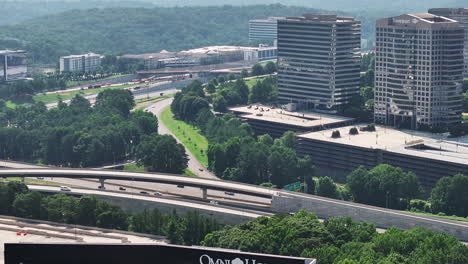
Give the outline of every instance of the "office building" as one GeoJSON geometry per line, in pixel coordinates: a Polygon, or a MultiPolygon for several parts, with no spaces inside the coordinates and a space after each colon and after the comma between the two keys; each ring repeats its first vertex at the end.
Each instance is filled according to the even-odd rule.
{"type": "Polygon", "coordinates": [[[350,172],[358,167],[363,166],[370,169],[380,164],[389,164],[400,168],[405,171],[410,171],[415,173],[424,187],[433,188],[441,177],[454,175],[459,173],[468,174],[468,144],[445,140],[438,140],[423,136],[415,135],[392,128],[376,126],[374,131],[364,126],[358,127],[358,134],[349,133],[354,126],[337,128],[297,135],[297,152],[301,155],[310,155],[319,175],[328,175],[343,180],[350,172]],[[334,131],[340,131],[340,137],[331,137],[334,131]]]}
{"type": "Polygon", "coordinates": [[[101,63],[101,55],[92,53],[86,53],[88,54],[76,55],[72,55],[60,57],[60,72],[83,72],[90,73],[95,72],[98,70],[101,63]]]}
{"type": "Polygon", "coordinates": [[[244,54],[244,61],[249,61],[254,62],[259,61],[276,59],[277,57],[277,47],[273,46],[263,45],[265,44],[260,44],[258,48],[245,49],[244,54]]]}
{"type": "Polygon", "coordinates": [[[432,8],[434,9],[429,9],[429,13],[436,15],[445,17],[453,19],[464,25],[465,42],[464,43],[464,77],[468,79],[468,8],[432,8]]]}
{"type": "Polygon", "coordinates": [[[414,129],[438,127],[443,127],[460,121],[462,103],[463,59],[463,47],[464,37],[463,26],[455,20],[426,13],[427,14],[406,14],[377,21],[376,40],[375,99],[374,117],[376,122],[394,126],[414,129]]]}
{"type": "Polygon", "coordinates": [[[295,103],[303,106],[329,110],[347,104],[355,94],[359,93],[360,77],[360,22],[348,17],[339,17],[335,15],[321,15],[307,14],[302,17],[289,17],[278,21],[278,98],[281,103],[295,103]]]}
{"type": "Polygon", "coordinates": [[[268,40],[275,41],[277,38],[277,23],[278,19],[284,19],[281,17],[270,17],[266,19],[257,19],[249,20],[249,40],[268,40]]]}

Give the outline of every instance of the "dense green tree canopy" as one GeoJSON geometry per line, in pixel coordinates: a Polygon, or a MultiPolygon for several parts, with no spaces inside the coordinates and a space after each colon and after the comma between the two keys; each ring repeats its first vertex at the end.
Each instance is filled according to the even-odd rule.
{"type": "Polygon", "coordinates": [[[150,171],[173,173],[182,173],[187,166],[188,162],[187,153],[186,155],[185,149],[182,144],[177,143],[173,137],[169,135],[154,135],[143,137],[140,143],[137,147],[136,156],[139,164],[143,165],[150,171]]]}
{"type": "Polygon", "coordinates": [[[150,113],[140,111],[130,112],[134,105],[133,97],[131,93],[125,90],[106,90],[98,95],[94,107],[84,98],[78,95],[73,98],[69,105],[60,102],[57,108],[48,110],[43,103],[35,103],[29,107],[20,106],[13,110],[4,106],[0,108],[0,158],[31,161],[39,160],[47,164],[72,166],[77,167],[97,166],[101,164],[120,161],[132,156],[134,148],[138,143],[142,135],[148,135],[157,131],[157,122],[155,117],[150,113]]]}
{"type": "Polygon", "coordinates": [[[348,218],[333,218],[320,223],[314,214],[299,210],[294,216],[278,215],[268,218],[264,217],[234,226],[228,226],[221,230],[208,234],[202,242],[204,246],[238,249],[245,251],[317,258],[320,264],[357,263],[373,264],[377,263],[382,264],[411,264],[415,263],[422,264],[442,263],[463,264],[468,262],[468,248],[453,237],[420,228],[416,228],[409,231],[403,231],[392,228],[382,234],[378,234],[374,225],[366,223],[357,223],[348,218]]]}
{"type": "Polygon", "coordinates": [[[385,207],[396,208],[406,208],[410,200],[417,197],[421,193],[421,188],[417,176],[411,172],[404,172],[399,168],[385,164],[381,164],[370,170],[360,167],[355,170],[347,176],[347,185],[355,201],[358,202],[385,207]]]}
{"type": "Polygon", "coordinates": [[[451,177],[444,177],[440,179],[437,183],[436,187],[432,190],[430,199],[429,199],[432,205],[432,209],[435,213],[439,212],[443,212],[449,215],[455,215],[464,217],[468,216],[468,176],[458,174],[451,177]]]}

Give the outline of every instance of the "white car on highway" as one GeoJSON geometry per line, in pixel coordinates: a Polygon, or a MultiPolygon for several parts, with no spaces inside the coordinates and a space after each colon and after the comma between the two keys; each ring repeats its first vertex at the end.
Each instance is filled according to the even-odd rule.
{"type": "Polygon", "coordinates": [[[60,191],[71,191],[71,189],[67,186],[60,186],[60,191]]]}

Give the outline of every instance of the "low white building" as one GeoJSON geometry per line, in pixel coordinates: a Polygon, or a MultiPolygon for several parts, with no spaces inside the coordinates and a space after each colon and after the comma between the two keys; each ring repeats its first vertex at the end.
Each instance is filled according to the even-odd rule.
{"type": "Polygon", "coordinates": [[[98,54],[92,53],[86,53],[88,54],[76,55],[72,55],[60,57],[60,72],[93,72],[97,71],[101,63],[102,56],[98,54]]]}
{"type": "Polygon", "coordinates": [[[264,45],[260,44],[258,48],[252,48],[244,51],[244,61],[260,61],[265,60],[276,59],[277,57],[277,47],[264,45]]]}

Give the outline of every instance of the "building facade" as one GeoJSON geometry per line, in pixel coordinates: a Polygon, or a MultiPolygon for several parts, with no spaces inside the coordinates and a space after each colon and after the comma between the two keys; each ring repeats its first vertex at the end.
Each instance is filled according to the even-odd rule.
{"type": "Polygon", "coordinates": [[[101,55],[92,53],[86,53],[88,54],[77,55],[73,55],[60,57],[60,72],[87,72],[85,73],[95,72],[98,70],[101,63],[101,55]]]}
{"type": "Polygon", "coordinates": [[[376,41],[375,100],[375,112],[374,117],[376,122],[394,126],[415,129],[422,128],[443,127],[460,121],[462,103],[463,61],[463,47],[464,37],[463,26],[454,20],[430,14],[406,14],[399,16],[377,20],[376,41]]]}
{"type": "Polygon", "coordinates": [[[266,19],[257,19],[249,20],[249,40],[269,40],[273,41],[277,39],[277,23],[278,19],[283,19],[280,17],[270,17],[266,19]]]}
{"type": "Polygon", "coordinates": [[[277,47],[274,47],[266,45],[260,44],[258,48],[254,48],[247,50],[244,51],[244,61],[259,61],[275,59],[277,58],[277,47]]]}
{"type": "Polygon", "coordinates": [[[278,20],[278,99],[283,103],[296,103],[310,107],[329,109],[348,103],[353,96],[359,92],[360,78],[360,45],[361,27],[360,22],[348,17],[339,17],[335,15],[321,15],[307,14],[302,17],[294,17],[278,20]]]}
{"type": "Polygon", "coordinates": [[[432,8],[434,9],[429,9],[429,13],[453,19],[464,25],[465,40],[464,47],[464,77],[468,79],[468,8],[432,8]]]}

